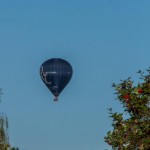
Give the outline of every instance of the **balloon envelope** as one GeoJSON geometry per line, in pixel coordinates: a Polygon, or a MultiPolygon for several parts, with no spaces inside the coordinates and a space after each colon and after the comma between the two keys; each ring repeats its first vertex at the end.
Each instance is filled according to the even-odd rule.
{"type": "Polygon", "coordinates": [[[59,58],[53,58],[46,61],[42,64],[40,68],[40,72],[41,78],[45,84],[55,97],[56,97],[55,100],[57,100],[57,98],[59,95],[69,82],[72,76],[73,71],[71,66],[70,63],[63,59],[59,58]]]}

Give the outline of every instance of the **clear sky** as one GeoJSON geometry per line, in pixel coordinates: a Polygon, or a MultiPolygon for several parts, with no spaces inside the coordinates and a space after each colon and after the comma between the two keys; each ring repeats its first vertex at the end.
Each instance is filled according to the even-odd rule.
{"type": "Polygon", "coordinates": [[[106,134],[108,130],[111,130],[111,120],[108,116],[107,108],[112,107],[114,111],[122,111],[120,103],[115,100],[114,90],[111,86],[113,82],[117,83],[122,79],[132,76],[134,81],[138,79],[136,72],[140,69],[145,70],[150,66],[150,1],[148,0],[0,0],[0,87],[3,91],[2,101],[0,105],[0,110],[7,114],[9,121],[9,129],[10,141],[12,145],[17,146],[22,150],[103,150],[110,147],[105,143],[103,138],[106,134]],[[40,79],[39,70],[41,64],[47,59],[57,57],[65,59],[71,63],[74,71],[72,80],[61,94],[58,103],[53,102],[53,96],[40,79]]]}

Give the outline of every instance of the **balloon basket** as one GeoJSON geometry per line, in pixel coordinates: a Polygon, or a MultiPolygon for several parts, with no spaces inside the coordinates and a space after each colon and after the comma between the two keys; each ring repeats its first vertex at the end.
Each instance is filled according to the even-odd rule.
{"type": "Polygon", "coordinates": [[[54,102],[58,102],[58,97],[54,97],[54,102]]]}

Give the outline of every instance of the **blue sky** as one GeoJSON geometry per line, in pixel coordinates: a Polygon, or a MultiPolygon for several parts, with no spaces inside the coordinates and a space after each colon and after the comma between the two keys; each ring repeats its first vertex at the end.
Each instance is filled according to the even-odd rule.
{"type": "Polygon", "coordinates": [[[140,69],[144,70],[149,67],[150,45],[150,17],[150,0],[77,0],[73,1],[67,0],[41,0],[29,0],[6,0],[0,2],[0,86],[3,90],[2,103],[1,101],[0,110],[7,114],[9,121],[9,126],[10,144],[17,146],[22,150],[98,150],[111,149],[104,141],[103,137],[105,136],[108,130],[111,130],[111,120],[108,116],[107,108],[112,107],[114,111],[122,111],[120,103],[115,100],[114,90],[111,86],[113,82],[117,83],[122,79],[132,76],[136,82],[138,78],[136,72],[140,69]],[[72,80],[61,94],[58,103],[54,103],[52,95],[40,79],[39,70],[41,64],[47,59],[58,57],[65,59],[71,63],[74,71],[72,80]]]}

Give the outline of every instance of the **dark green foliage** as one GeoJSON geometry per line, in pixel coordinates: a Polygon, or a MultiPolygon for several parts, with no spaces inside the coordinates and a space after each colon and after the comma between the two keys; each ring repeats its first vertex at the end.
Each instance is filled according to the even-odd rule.
{"type": "Polygon", "coordinates": [[[19,148],[14,147],[9,150],[19,150],[19,148]]]}
{"type": "Polygon", "coordinates": [[[126,80],[121,81],[121,83],[117,84],[112,84],[115,89],[117,97],[117,101],[118,99],[120,101],[124,111],[124,113],[123,113],[112,112],[112,109],[109,109],[110,116],[113,120],[112,127],[113,125],[113,131],[109,131],[105,137],[105,141],[111,146],[113,150],[149,150],[150,148],[150,69],[148,69],[148,74],[146,75],[141,71],[137,72],[140,74],[140,78],[143,82],[139,82],[135,87],[133,84],[133,80],[132,82],[130,77],[126,80]],[[123,118],[124,114],[125,113],[129,115],[128,119],[123,118]]]}

